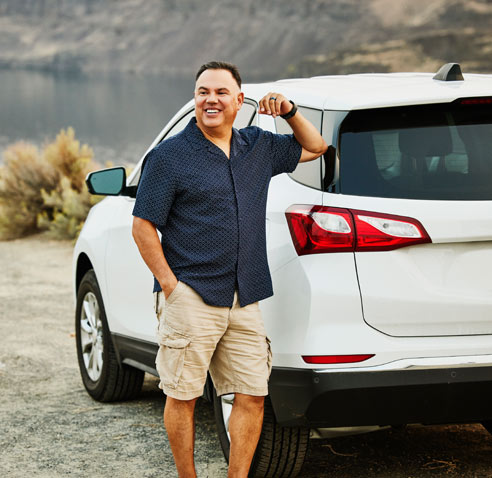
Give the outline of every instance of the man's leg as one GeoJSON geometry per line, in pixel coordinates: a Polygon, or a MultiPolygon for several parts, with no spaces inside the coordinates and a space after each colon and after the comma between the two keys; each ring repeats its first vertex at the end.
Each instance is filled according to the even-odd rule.
{"type": "Polygon", "coordinates": [[[167,396],[164,412],[164,424],[167,431],[168,437],[178,473],[178,478],[196,478],[196,473],[194,463],[195,420],[194,415],[195,404],[197,399],[187,400],[178,400],[167,396]]]}
{"type": "Polygon", "coordinates": [[[262,426],[264,410],[264,397],[260,397],[236,393],[229,424],[229,429],[231,440],[228,478],[247,478],[250,467],[257,445],[260,435],[262,426]]]}
{"type": "Polygon", "coordinates": [[[184,282],[179,282],[176,293],[169,301],[165,302],[164,309],[159,316],[159,349],[156,359],[156,367],[161,380],[159,385],[167,395],[164,417],[164,422],[177,469],[179,478],[196,478],[196,473],[194,466],[194,410],[197,397],[202,395],[207,376],[208,369],[217,344],[227,327],[229,307],[216,307],[206,304],[197,292],[184,282]]]}

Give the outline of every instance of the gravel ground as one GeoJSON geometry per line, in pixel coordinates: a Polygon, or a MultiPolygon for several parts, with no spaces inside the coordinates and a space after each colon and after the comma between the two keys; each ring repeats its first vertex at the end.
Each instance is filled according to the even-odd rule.
{"type": "MultiPolygon", "coordinates": [[[[79,376],[75,350],[73,310],[71,291],[71,244],[36,237],[17,241],[0,243],[0,338],[0,477],[35,477],[90,476],[107,478],[176,477],[172,457],[162,425],[163,398],[154,377],[146,376],[143,392],[138,400],[123,403],[103,404],[93,401],[84,390],[79,376]]],[[[352,437],[313,441],[302,478],[416,478],[439,477],[492,478],[492,437],[479,425],[457,426],[411,426],[352,437]]],[[[197,447],[196,460],[199,477],[226,478],[226,467],[216,435],[212,407],[200,399],[197,409],[197,447]]]]}

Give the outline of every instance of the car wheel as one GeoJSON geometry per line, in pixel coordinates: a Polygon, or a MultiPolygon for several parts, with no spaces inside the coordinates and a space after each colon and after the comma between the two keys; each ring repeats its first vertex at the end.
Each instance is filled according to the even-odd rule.
{"type": "Polygon", "coordinates": [[[75,323],[77,352],[79,367],[83,383],[88,393],[95,399],[102,402],[129,399],[134,397],[141,391],[144,375],[143,371],[118,363],[107,322],[104,305],[94,270],[89,270],[84,276],[80,284],[77,295],[75,323]]]}
{"type": "MultiPolygon", "coordinates": [[[[254,456],[249,474],[251,478],[290,478],[298,477],[307,452],[309,439],[309,429],[297,427],[281,427],[276,420],[270,398],[266,396],[263,425],[258,445],[254,456]]],[[[229,428],[229,422],[235,394],[230,394],[219,397],[213,391],[214,412],[219,439],[226,461],[229,462],[230,441],[229,428]]]]}

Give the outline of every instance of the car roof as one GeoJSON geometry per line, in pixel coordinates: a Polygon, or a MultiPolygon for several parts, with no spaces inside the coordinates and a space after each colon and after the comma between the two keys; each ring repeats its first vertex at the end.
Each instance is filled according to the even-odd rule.
{"type": "Polygon", "coordinates": [[[463,74],[464,81],[444,81],[433,79],[434,73],[382,73],[380,74],[356,74],[279,80],[274,82],[257,84],[244,84],[243,89],[245,95],[258,101],[265,94],[273,91],[281,93],[298,104],[309,107],[343,111],[383,107],[450,102],[459,98],[472,97],[492,96],[492,75],[470,74],[463,74]]]}

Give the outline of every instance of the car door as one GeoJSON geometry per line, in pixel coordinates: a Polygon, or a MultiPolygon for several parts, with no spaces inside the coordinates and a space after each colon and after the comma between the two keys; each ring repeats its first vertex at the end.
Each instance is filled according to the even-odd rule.
{"type": "MultiPolygon", "coordinates": [[[[106,255],[107,300],[106,312],[109,316],[112,333],[118,334],[146,341],[155,342],[155,332],[156,320],[153,308],[153,277],[143,260],[133,239],[131,231],[133,219],[132,213],[135,199],[128,197],[117,197],[115,206],[109,242],[106,255]]],[[[251,100],[246,100],[236,119],[234,126],[240,128],[252,123],[256,110],[256,103],[251,100]]],[[[183,130],[194,115],[194,109],[189,109],[177,118],[160,140],[173,136],[183,130]]],[[[140,168],[132,176],[131,185],[137,185],[140,175],[141,162],[136,168],[140,168]]]]}

